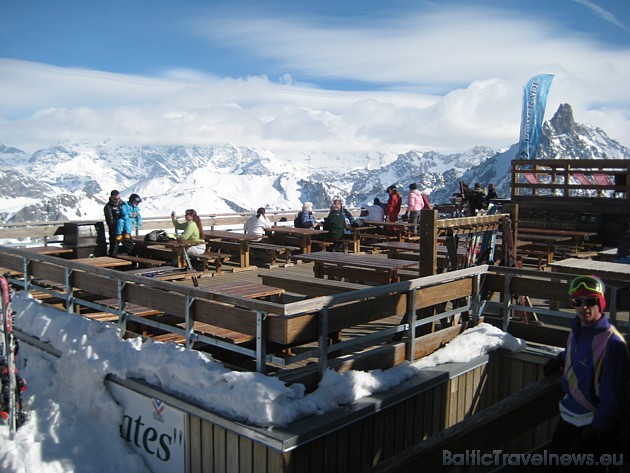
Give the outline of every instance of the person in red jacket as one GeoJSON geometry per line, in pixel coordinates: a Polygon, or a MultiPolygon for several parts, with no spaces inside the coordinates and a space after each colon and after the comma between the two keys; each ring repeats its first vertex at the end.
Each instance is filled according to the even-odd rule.
{"type": "Polygon", "coordinates": [[[389,187],[388,186],[387,191],[389,195],[389,198],[385,208],[386,221],[393,222],[397,222],[398,218],[401,208],[402,200],[401,196],[396,187],[393,185],[389,187]]]}
{"type": "MultiPolygon", "coordinates": [[[[402,198],[395,185],[393,185],[389,187],[388,186],[387,190],[389,197],[388,201],[385,207],[385,220],[389,222],[397,222],[401,208],[402,202],[402,198]]],[[[395,227],[386,229],[386,233],[396,233],[398,229],[395,227]]]]}

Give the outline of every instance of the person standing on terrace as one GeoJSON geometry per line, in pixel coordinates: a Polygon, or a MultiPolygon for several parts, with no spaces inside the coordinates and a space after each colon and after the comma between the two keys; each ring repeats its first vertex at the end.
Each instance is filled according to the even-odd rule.
{"type": "MultiPolygon", "coordinates": [[[[552,439],[552,450],[556,453],[593,454],[596,462],[603,453],[616,454],[629,449],[622,443],[622,432],[628,428],[628,384],[630,369],[627,344],[622,336],[604,314],[606,304],[604,283],[597,276],[579,276],[570,283],[568,294],[576,315],[572,320],[566,349],[554,358],[548,361],[544,368],[544,376],[550,376],[562,369],[562,386],[565,394],[559,404],[560,420],[552,439]]],[[[587,471],[606,471],[592,466],[587,471]]]]}
{"type": "Polygon", "coordinates": [[[409,185],[409,189],[407,209],[409,219],[409,223],[414,225],[413,229],[413,233],[416,234],[418,225],[420,221],[421,211],[424,207],[424,201],[420,192],[417,187],[417,183],[413,183],[409,185]]]}
{"type": "Polygon", "coordinates": [[[393,222],[397,222],[398,218],[401,208],[402,202],[402,198],[395,185],[388,187],[387,190],[389,198],[385,208],[386,221],[393,222]]]}
{"type": "Polygon", "coordinates": [[[104,213],[106,224],[108,228],[109,238],[109,251],[108,253],[110,257],[116,257],[118,254],[118,249],[119,243],[117,239],[117,229],[118,221],[121,217],[122,211],[122,202],[119,190],[112,190],[108,201],[104,208],[104,213]]]}
{"type": "Polygon", "coordinates": [[[171,216],[172,222],[177,234],[177,230],[183,230],[183,234],[176,236],[182,240],[186,240],[199,241],[200,243],[194,246],[190,246],[186,251],[191,256],[195,256],[203,254],[205,252],[206,248],[203,235],[203,226],[200,218],[194,209],[187,209],[185,212],[185,222],[181,223],[176,219],[176,215],[174,211],[172,211],[171,216]]]}

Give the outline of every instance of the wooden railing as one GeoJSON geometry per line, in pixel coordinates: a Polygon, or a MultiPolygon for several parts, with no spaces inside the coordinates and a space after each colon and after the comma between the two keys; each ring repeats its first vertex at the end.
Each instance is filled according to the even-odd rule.
{"type": "Polygon", "coordinates": [[[541,198],[558,199],[566,199],[592,197],[611,199],[630,199],[630,160],[609,159],[595,160],[559,160],[548,159],[544,160],[512,160],[512,199],[524,196],[533,196],[541,198]]]}
{"type": "MultiPolygon", "coordinates": [[[[59,220],[61,221],[31,222],[0,223],[0,239],[27,239],[34,242],[48,242],[63,239],[63,233],[64,225],[71,221],[59,220]]],[[[254,213],[250,212],[237,213],[213,214],[200,215],[204,228],[208,230],[232,225],[241,229],[245,221],[254,213]]],[[[143,217],[142,230],[147,231],[158,229],[164,229],[168,230],[172,228],[171,216],[158,216],[156,217],[143,217]]],[[[269,210],[265,213],[272,222],[277,222],[284,218],[292,222],[298,210],[275,211],[269,210]]],[[[328,215],[329,209],[314,209],[314,216],[319,219],[328,215]]],[[[356,209],[350,210],[354,213],[359,213],[356,209]]],[[[92,223],[94,219],[84,220],[92,223]]],[[[80,220],[72,220],[72,222],[83,222],[80,220]]]]}

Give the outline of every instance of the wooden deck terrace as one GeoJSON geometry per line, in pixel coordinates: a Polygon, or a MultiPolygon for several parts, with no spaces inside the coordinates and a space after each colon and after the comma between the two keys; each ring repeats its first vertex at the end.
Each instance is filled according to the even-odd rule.
{"type": "MultiPolygon", "coordinates": [[[[417,359],[437,349],[480,318],[528,341],[530,348],[525,353],[511,354],[499,351],[468,362],[437,367],[397,387],[326,414],[301,419],[284,428],[264,429],[233,421],[143,383],[109,377],[107,382],[119,384],[146,396],[158,398],[186,413],[186,472],[220,472],[293,473],[415,471],[420,468],[449,471],[441,464],[444,448],[456,454],[473,449],[526,452],[545,444],[553,431],[560,392],[558,379],[542,379],[542,365],[551,356],[546,346],[563,347],[572,310],[563,308],[572,274],[482,266],[413,279],[389,285],[373,286],[312,278],[313,265],[306,263],[280,269],[226,273],[216,277],[201,277],[197,289],[189,279],[176,282],[163,282],[113,269],[101,268],[17,249],[0,247],[0,267],[13,270],[12,283],[24,289],[46,295],[65,311],[89,317],[87,310],[110,314],[121,327],[140,326],[176,336],[190,349],[217,349],[253,360],[252,369],[275,375],[289,383],[300,382],[312,389],[325,368],[339,371],[384,369],[417,359]],[[212,289],[238,282],[282,287],[281,301],[275,302],[229,295],[212,289]],[[249,336],[248,346],[224,342],[193,329],[198,322],[249,336]],[[338,343],[328,345],[332,335],[342,331],[338,343]]],[[[628,334],[629,277],[604,278],[609,288],[614,288],[615,312],[610,314],[622,332],[628,334]]]]}
{"type": "MultiPolygon", "coordinates": [[[[57,302],[66,311],[97,319],[105,313],[116,316],[116,323],[131,333],[177,341],[189,348],[212,349],[216,352],[235,353],[256,363],[246,362],[241,366],[261,372],[277,372],[310,364],[310,376],[315,370],[321,375],[328,367],[372,369],[372,362],[385,369],[379,360],[386,359],[393,366],[406,360],[411,361],[427,354],[428,347],[438,347],[457,334],[463,327],[458,321],[463,318],[474,325],[482,315],[508,331],[517,326],[514,314],[533,313],[567,318],[566,311],[556,310],[566,302],[566,287],[572,275],[498,267],[480,266],[383,285],[367,285],[315,278],[311,264],[305,263],[282,269],[239,272],[209,278],[201,277],[199,287],[194,287],[190,278],[179,281],[163,281],[129,272],[97,267],[55,257],[0,246],[0,267],[15,271],[11,281],[25,290],[38,292],[57,302]],[[236,289],[229,291],[229,283],[236,281],[267,285],[268,290],[277,288],[273,300],[265,300],[265,292],[259,299],[236,289]],[[526,307],[518,297],[544,301],[548,307],[526,307]],[[435,331],[435,327],[445,327],[450,320],[449,329],[435,331]],[[434,341],[418,338],[425,333],[434,341]],[[102,302],[114,299],[116,304],[102,302]]],[[[533,342],[563,344],[565,333],[552,325],[540,327],[520,327],[527,332],[521,337],[533,342]]],[[[630,281],[609,279],[607,282],[617,301],[609,305],[622,313],[630,306],[628,291],[630,281]]],[[[610,313],[614,321],[617,313],[610,313]]]]}

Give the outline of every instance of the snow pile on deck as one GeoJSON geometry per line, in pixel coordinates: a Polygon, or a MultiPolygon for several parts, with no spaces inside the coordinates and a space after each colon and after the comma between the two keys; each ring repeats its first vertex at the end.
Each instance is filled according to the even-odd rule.
{"type": "MultiPolygon", "coordinates": [[[[40,304],[23,293],[19,293],[12,303],[17,314],[15,324],[19,330],[49,343],[63,354],[58,360],[22,344],[22,353],[27,365],[21,370],[29,384],[24,400],[32,418],[18,432],[11,449],[0,454],[0,468],[4,471],[38,471],[37,462],[59,462],[58,471],[67,471],[66,462],[76,465],[79,458],[93,459],[94,452],[100,452],[99,460],[102,471],[144,471],[142,461],[132,453],[118,434],[118,423],[111,419],[122,418],[122,412],[105,387],[104,378],[109,372],[123,378],[134,378],[144,380],[172,394],[178,395],[225,416],[259,426],[284,426],[306,415],[321,414],[375,393],[388,390],[415,376],[423,369],[450,362],[464,362],[501,347],[516,351],[523,349],[525,343],[490,325],[482,324],[461,334],[440,350],[412,364],[406,363],[387,370],[374,370],[370,372],[350,371],[341,375],[328,370],[316,392],[305,394],[303,385],[286,386],[280,380],[256,373],[231,371],[208,355],[173,345],[135,339],[120,340],[118,329],[110,325],[81,318],[40,304]],[[22,470],[23,465],[30,465],[33,469],[22,470]]],[[[7,445],[8,429],[0,429],[0,444],[7,445]]]]}

